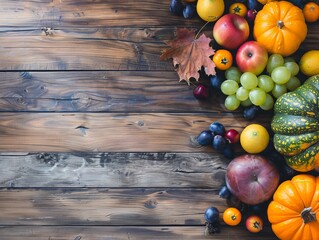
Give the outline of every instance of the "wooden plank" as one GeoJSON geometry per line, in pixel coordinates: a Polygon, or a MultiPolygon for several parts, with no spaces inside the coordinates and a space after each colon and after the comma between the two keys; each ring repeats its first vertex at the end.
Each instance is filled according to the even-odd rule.
{"type": "Polygon", "coordinates": [[[143,3],[134,1],[116,0],[86,0],[70,1],[72,0],[34,1],[29,0],[23,1],[18,1],[2,0],[0,14],[5,21],[1,21],[0,27],[15,26],[30,26],[58,28],[67,27],[91,27],[110,26],[108,27],[120,26],[124,27],[129,26],[133,27],[138,26],[190,26],[198,23],[203,24],[205,23],[198,19],[187,20],[182,17],[173,16],[169,11],[169,0],[159,2],[155,0],[144,1],[143,3]]]}
{"type": "MultiPolygon", "coordinates": [[[[211,99],[199,102],[193,95],[193,90],[194,86],[188,86],[186,82],[181,83],[176,73],[172,71],[168,72],[132,71],[107,71],[98,72],[75,71],[77,72],[68,71],[66,72],[0,72],[0,111],[17,111],[68,112],[136,112],[217,112],[226,111],[223,102],[225,97],[217,91],[211,91],[211,99]]],[[[205,84],[210,84],[207,80],[205,84]]]]}
{"type": "Polygon", "coordinates": [[[29,226],[0,226],[0,235],[3,240],[41,240],[45,239],[64,240],[115,240],[125,240],[129,239],[133,240],[144,239],[155,240],[166,239],[170,240],[174,239],[178,240],[182,239],[203,240],[207,239],[222,240],[226,240],[230,239],[237,240],[247,239],[262,240],[272,240],[277,239],[271,231],[269,227],[265,227],[260,234],[254,234],[250,233],[242,226],[230,227],[222,226],[220,233],[205,237],[204,234],[204,226],[191,226],[141,227],[119,226],[111,226],[113,227],[103,226],[92,227],[86,226],[29,226]]]}
{"type": "Polygon", "coordinates": [[[21,155],[6,155],[0,156],[0,187],[31,187],[35,188],[44,187],[147,187],[161,187],[165,186],[176,187],[188,187],[213,188],[218,189],[224,182],[224,178],[225,170],[229,161],[220,154],[212,153],[170,153],[161,152],[157,153],[84,153],[74,154],[64,153],[40,153],[21,155]]]}
{"type": "Polygon", "coordinates": [[[15,70],[19,71],[24,70],[158,70],[173,70],[173,66],[171,62],[159,60],[162,49],[166,46],[162,43],[146,43],[144,44],[112,39],[99,40],[91,39],[86,40],[80,39],[66,39],[63,41],[57,41],[50,36],[40,37],[30,39],[26,38],[21,39],[7,37],[3,39],[0,50],[0,70],[15,70]]]}
{"type": "Polygon", "coordinates": [[[226,207],[226,201],[218,196],[213,189],[151,188],[118,188],[114,189],[104,188],[66,188],[30,189],[0,189],[0,225],[88,225],[104,225],[108,226],[115,225],[142,225],[146,226],[159,225],[200,225],[204,224],[203,214],[206,208],[213,203],[222,213],[226,207]]]}
{"type": "MultiPolygon", "coordinates": [[[[212,148],[199,146],[196,140],[196,136],[202,131],[208,128],[210,123],[221,120],[227,129],[232,128],[236,129],[240,132],[246,126],[251,122],[245,120],[238,121],[239,117],[234,114],[221,113],[205,114],[181,114],[149,113],[145,114],[111,113],[34,113],[22,112],[20,113],[2,113],[0,116],[0,151],[44,152],[70,152],[75,151],[106,152],[110,151],[117,152],[194,152],[211,151],[212,148]]],[[[255,120],[254,122],[262,124],[269,128],[270,122],[269,118],[255,120]]]]}
{"type": "MultiPolygon", "coordinates": [[[[33,25],[22,27],[14,25],[10,27],[4,26],[0,27],[1,46],[0,51],[0,70],[6,71],[55,70],[116,70],[173,71],[173,66],[171,61],[160,61],[159,58],[163,49],[166,48],[164,41],[174,38],[174,23],[167,27],[161,26],[157,28],[152,26],[136,25],[141,27],[129,28],[121,28],[120,24],[113,28],[101,26],[96,26],[92,29],[87,27],[79,28],[64,29],[45,26],[37,27],[33,25]]],[[[319,24],[309,24],[308,37],[300,48],[300,52],[311,49],[319,49],[318,43],[319,37],[319,24]]],[[[211,26],[205,28],[205,34],[212,38],[211,26]]],[[[188,28],[199,29],[202,25],[195,22],[188,28]]],[[[168,8],[164,11],[168,12],[168,8]]]]}

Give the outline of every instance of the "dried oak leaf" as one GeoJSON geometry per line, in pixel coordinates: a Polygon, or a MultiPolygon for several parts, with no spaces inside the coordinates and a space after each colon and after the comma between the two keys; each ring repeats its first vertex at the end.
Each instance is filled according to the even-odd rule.
{"type": "Polygon", "coordinates": [[[163,50],[160,59],[165,60],[172,58],[173,60],[173,64],[178,75],[179,75],[180,81],[185,80],[190,85],[190,79],[193,78],[198,81],[199,77],[199,71],[203,67],[206,74],[209,75],[215,75],[215,65],[210,57],[215,53],[214,49],[210,45],[211,39],[202,34],[199,38],[195,39],[195,31],[184,28],[180,28],[176,30],[176,36],[174,40],[168,41],[167,40],[166,44],[171,47],[163,50]]]}

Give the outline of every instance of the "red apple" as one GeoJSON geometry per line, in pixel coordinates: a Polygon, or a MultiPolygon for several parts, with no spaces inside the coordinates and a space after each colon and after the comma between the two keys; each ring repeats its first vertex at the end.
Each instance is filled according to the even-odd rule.
{"type": "Polygon", "coordinates": [[[266,159],[259,155],[246,154],[241,156],[237,157],[230,162],[227,168],[226,173],[226,184],[230,192],[242,202],[251,205],[259,204],[271,198],[279,183],[279,175],[278,171],[274,165],[266,159]]]}
{"type": "Polygon", "coordinates": [[[257,75],[261,74],[264,70],[267,64],[268,58],[268,53],[266,49],[260,44],[256,41],[247,41],[241,45],[237,51],[236,56],[236,62],[239,68],[242,72],[251,72],[257,75]]]}
{"type": "Polygon", "coordinates": [[[215,24],[213,28],[213,36],[216,42],[223,47],[227,49],[234,49],[238,48],[241,44],[247,40],[249,36],[249,25],[246,19],[243,17],[237,14],[225,14],[225,15],[218,19],[215,24]]]}

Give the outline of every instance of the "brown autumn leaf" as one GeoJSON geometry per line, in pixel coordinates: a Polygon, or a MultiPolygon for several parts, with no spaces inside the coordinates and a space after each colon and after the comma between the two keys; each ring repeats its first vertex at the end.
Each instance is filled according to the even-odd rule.
{"type": "Polygon", "coordinates": [[[199,78],[199,71],[203,67],[207,75],[215,75],[215,65],[210,57],[215,53],[214,49],[210,45],[211,39],[202,34],[199,38],[195,39],[195,31],[184,28],[180,28],[176,30],[176,35],[175,39],[171,41],[167,41],[166,44],[171,48],[164,49],[160,58],[162,60],[167,60],[171,58],[173,59],[173,64],[177,73],[179,74],[180,81],[185,80],[190,85],[190,79],[194,78],[197,82],[199,78]]]}

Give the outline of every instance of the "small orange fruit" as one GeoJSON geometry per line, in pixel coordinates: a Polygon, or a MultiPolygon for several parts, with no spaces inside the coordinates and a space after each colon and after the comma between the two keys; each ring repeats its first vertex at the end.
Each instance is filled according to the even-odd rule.
{"type": "Polygon", "coordinates": [[[256,154],[261,152],[266,149],[267,145],[268,145],[270,136],[266,128],[259,124],[251,124],[247,126],[246,126],[240,135],[240,143],[242,147],[247,153],[256,154]]]}
{"type": "Polygon", "coordinates": [[[260,232],[263,228],[263,221],[260,217],[256,215],[251,215],[253,216],[249,216],[246,220],[246,227],[249,232],[255,233],[260,232]]]}
{"type": "Polygon", "coordinates": [[[236,2],[236,3],[231,4],[229,8],[229,13],[232,13],[237,14],[243,17],[245,17],[247,13],[248,10],[245,4],[243,3],[236,2]]]}
{"type": "Polygon", "coordinates": [[[316,22],[319,18],[319,5],[314,2],[308,2],[304,7],[302,11],[305,18],[306,22],[311,22],[309,23],[316,22]]]}
{"type": "Polygon", "coordinates": [[[241,212],[236,208],[232,207],[230,207],[226,209],[223,214],[223,220],[225,223],[226,224],[231,226],[235,226],[239,224],[241,222],[242,216],[241,212]]]}
{"type": "Polygon", "coordinates": [[[225,49],[220,49],[216,51],[212,59],[215,64],[217,69],[222,70],[226,70],[230,68],[232,66],[233,62],[233,58],[231,52],[225,49]]]}

